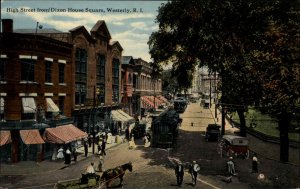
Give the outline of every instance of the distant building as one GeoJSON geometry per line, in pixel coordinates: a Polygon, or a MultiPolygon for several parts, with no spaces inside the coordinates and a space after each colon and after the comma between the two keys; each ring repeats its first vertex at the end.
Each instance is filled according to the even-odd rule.
{"type": "Polygon", "coordinates": [[[133,83],[134,89],[133,103],[134,107],[133,110],[136,115],[141,115],[141,110],[143,109],[147,109],[158,108],[158,106],[162,104],[167,102],[165,98],[162,97],[162,88],[161,75],[159,75],[155,78],[152,77],[152,69],[149,63],[140,58],[136,59],[134,59],[134,74],[133,79],[134,85],[133,83]]]}

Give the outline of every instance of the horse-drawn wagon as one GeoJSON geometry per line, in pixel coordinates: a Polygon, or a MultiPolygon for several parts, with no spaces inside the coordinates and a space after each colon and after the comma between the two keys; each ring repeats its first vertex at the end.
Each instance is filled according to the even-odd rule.
{"type": "Polygon", "coordinates": [[[115,179],[120,179],[120,181],[119,185],[122,186],[123,184],[123,175],[124,177],[126,171],[128,170],[131,172],[133,168],[132,163],[130,162],[116,167],[115,168],[106,170],[102,173],[101,177],[97,174],[92,174],[86,173],[82,174],[82,177],[73,179],[58,181],[55,186],[56,189],[81,189],[92,188],[103,189],[107,187],[110,187],[111,182],[115,179]]]}
{"type": "Polygon", "coordinates": [[[55,188],[58,189],[78,189],[93,188],[97,187],[99,184],[99,182],[97,182],[96,178],[87,178],[86,182],[82,181],[82,178],[77,178],[73,179],[65,180],[58,181],[55,188]]]}

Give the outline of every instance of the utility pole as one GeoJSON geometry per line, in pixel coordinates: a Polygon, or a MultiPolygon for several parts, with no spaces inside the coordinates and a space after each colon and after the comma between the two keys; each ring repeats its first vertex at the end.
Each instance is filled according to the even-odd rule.
{"type": "MultiPolygon", "coordinates": [[[[217,88],[216,73],[215,71],[214,75],[215,85],[215,91],[214,89],[215,97],[215,118],[217,118],[217,99],[218,97],[217,88]]],[[[217,120],[218,122],[218,119],[217,120]]]]}
{"type": "Polygon", "coordinates": [[[93,142],[92,152],[94,155],[95,151],[95,116],[96,110],[95,112],[96,100],[95,94],[96,92],[96,88],[94,84],[93,93],[93,107],[92,116],[93,126],[92,128],[93,142]]]}
{"type": "Polygon", "coordinates": [[[210,98],[209,108],[211,108],[211,97],[212,89],[211,91],[212,86],[212,82],[209,74],[210,87],[209,90],[210,88],[209,100],[210,98]]]}

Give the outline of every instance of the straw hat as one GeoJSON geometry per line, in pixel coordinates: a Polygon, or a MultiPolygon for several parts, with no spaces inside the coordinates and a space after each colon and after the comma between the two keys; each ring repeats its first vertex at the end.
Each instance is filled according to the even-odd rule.
{"type": "Polygon", "coordinates": [[[196,163],[196,161],[193,161],[193,163],[196,163]]]}

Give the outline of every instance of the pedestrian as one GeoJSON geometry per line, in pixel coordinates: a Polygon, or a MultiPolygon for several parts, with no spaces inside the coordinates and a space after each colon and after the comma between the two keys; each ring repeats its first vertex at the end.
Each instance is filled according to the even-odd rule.
{"type": "Polygon", "coordinates": [[[252,173],[258,173],[258,159],[256,154],[254,154],[252,160],[252,173]]]}
{"type": "Polygon", "coordinates": [[[99,143],[97,145],[97,152],[98,150],[97,154],[100,155],[101,151],[101,149],[100,140],[99,143]]]}
{"type": "Polygon", "coordinates": [[[175,173],[177,180],[177,184],[180,188],[181,187],[183,180],[184,172],[184,168],[181,162],[178,162],[178,163],[175,168],[175,173]]]}
{"type": "Polygon", "coordinates": [[[107,140],[106,136],[103,136],[102,140],[101,149],[101,154],[105,156],[106,154],[105,150],[106,146],[106,142],[107,140]]]}
{"type": "Polygon", "coordinates": [[[78,161],[77,160],[77,148],[75,146],[73,149],[73,154],[74,162],[78,161]]]}
{"type": "Polygon", "coordinates": [[[236,174],[235,170],[235,166],[233,161],[233,157],[229,157],[229,160],[227,162],[227,168],[229,176],[232,176],[236,174]]]}
{"type": "Polygon", "coordinates": [[[91,134],[88,138],[88,146],[91,147],[92,141],[92,136],[91,134]]]}
{"type": "Polygon", "coordinates": [[[71,162],[71,151],[69,149],[68,147],[65,153],[65,164],[70,164],[71,162]]]}
{"type": "Polygon", "coordinates": [[[64,153],[64,151],[62,147],[60,147],[57,154],[57,159],[63,159],[64,157],[63,151],[64,153]]]}
{"type": "Polygon", "coordinates": [[[100,172],[104,172],[105,171],[104,166],[104,161],[103,156],[100,155],[99,158],[98,171],[100,172]]]}
{"type": "Polygon", "coordinates": [[[127,141],[129,141],[129,137],[130,135],[129,131],[129,127],[128,125],[125,131],[125,137],[127,141]]]}
{"type": "Polygon", "coordinates": [[[84,141],[84,147],[85,157],[87,157],[88,151],[88,146],[87,141],[84,141]]]}
{"type": "Polygon", "coordinates": [[[196,161],[193,161],[191,165],[190,166],[190,167],[189,171],[192,177],[192,185],[195,186],[197,182],[197,175],[200,170],[200,166],[198,165],[196,161]]]}

